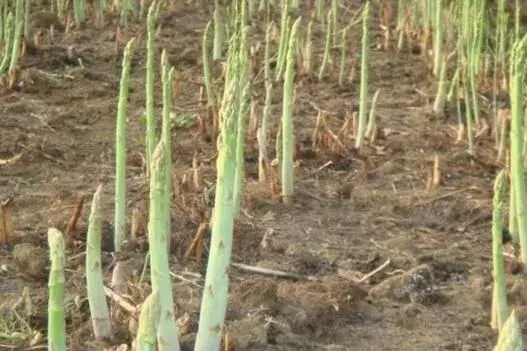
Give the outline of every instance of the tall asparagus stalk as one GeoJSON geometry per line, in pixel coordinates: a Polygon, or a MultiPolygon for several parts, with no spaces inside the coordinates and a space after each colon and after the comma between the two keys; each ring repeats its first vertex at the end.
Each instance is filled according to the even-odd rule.
{"type": "Polygon", "coordinates": [[[284,92],[282,114],[282,158],[281,162],[282,172],[282,195],[284,203],[291,203],[294,190],[294,162],[293,158],[294,140],[293,112],[294,98],[294,88],[295,66],[297,48],[298,30],[300,24],[301,18],[298,18],[292,26],[287,53],[287,63],[284,84],[284,92]]]}
{"type": "Polygon", "coordinates": [[[501,171],[498,175],[495,181],[494,186],[493,213],[492,233],[493,241],[493,272],[494,282],[493,289],[492,320],[496,322],[495,328],[500,330],[504,324],[508,315],[508,311],[506,297],[505,275],[503,259],[503,215],[502,211],[504,190],[505,172],[501,171]]]}
{"type": "Polygon", "coordinates": [[[245,7],[243,5],[240,9],[241,13],[240,20],[241,33],[238,57],[238,63],[240,71],[238,82],[238,91],[237,96],[239,97],[236,128],[237,129],[236,150],[235,156],[236,160],[236,166],[233,198],[234,204],[234,217],[238,215],[241,205],[243,191],[244,173],[245,169],[244,165],[245,161],[244,157],[245,145],[245,135],[246,123],[250,97],[249,67],[248,58],[248,48],[247,31],[245,27],[246,19],[245,7]]]}
{"type": "Polygon", "coordinates": [[[242,29],[238,27],[231,39],[227,61],[227,77],[220,112],[220,121],[221,125],[218,148],[216,191],[212,225],[212,235],[206,276],[201,307],[199,324],[195,348],[196,350],[213,351],[218,350],[221,340],[228,298],[228,270],[230,266],[234,217],[234,208],[233,197],[236,166],[234,157],[236,150],[236,129],[238,106],[239,81],[242,77],[244,69],[240,65],[239,58],[241,34],[242,29]]]}
{"type": "Polygon", "coordinates": [[[19,55],[20,57],[22,39],[23,35],[24,21],[24,0],[16,0],[15,19],[15,28],[11,55],[11,59],[9,67],[10,70],[14,68],[18,63],[19,55]]]}
{"type": "Polygon", "coordinates": [[[146,149],[147,173],[149,173],[151,169],[151,160],[155,145],[156,136],[155,127],[154,104],[154,81],[155,59],[155,30],[156,16],[155,18],[156,10],[156,0],[154,0],[149,8],[147,18],[147,51],[146,74],[146,149]]]}
{"type": "Polygon", "coordinates": [[[514,45],[511,55],[511,69],[510,86],[511,108],[511,123],[510,140],[511,144],[510,159],[510,164],[514,190],[516,213],[518,224],[518,235],[520,240],[521,252],[521,258],[524,265],[527,269],[527,219],[525,191],[525,176],[523,166],[523,137],[524,115],[523,107],[525,67],[526,63],[527,35],[514,45]]]}
{"type": "Polygon", "coordinates": [[[157,146],[152,156],[152,166],[150,176],[150,207],[148,227],[150,258],[152,291],[159,291],[159,304],[160,316],[157,334],[157,345],[159,351],[180,351],[177,327],[175,322],[173,296],[169,269],[167,247],[167,222],[166,218],[167,212],[164,207],[164,193],[166,189],[165,183],[168,182],[166,168],[167,154],[165,149],[165,145],[162,140],[157,146]]]}
{"type": "Polygon", "coordinates": [[[126,221],[126,127],[127,103],[129,88],[129,78],[130,74],[134,39],[131,39],[125,47],[122,68],[120,87],[120,92],[118,104],[116,130],[116,170],[115,193],[114,236],[114,247],[116,252],[119,251],[125,239],[126,221]]]}
{"type": "Polygon", "coordinates": [[[358,127],[355,144],[355,148],[359,149],[362,144],[365,132],[367,120],[367,105],[368,83],[368,65],[369,61],[368,57],[369,49],[369,32],[370,10],[370,5],[368,1],[363,10],[363,28],[361,62],[361,71],[360,94],[360,103],[359,110],[358,127]]]}
{"type": "Polygon", "coordinates": [[[170,67],[167,54],[165,50],[163,50],[161,59],[162,65],[163,98],[162,139],[165,145],[166,155],[166,164],[165,162],[166,177],[164,193],[164,208],[166,212],[165,216],[166,220],[167,246],[168,252],[170,252],[171,242],[171,221],[170,200],[172,160],[171,121],[172,97],[172,85],[174,69],[170,67]]]}

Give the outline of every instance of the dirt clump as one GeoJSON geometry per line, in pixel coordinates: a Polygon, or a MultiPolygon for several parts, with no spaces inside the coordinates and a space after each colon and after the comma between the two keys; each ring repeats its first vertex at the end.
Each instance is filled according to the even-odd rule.
{"type": "Polygon", "coordinates": [[[436,290],[433,268],[427,264],[423,264],[413,268],[399,275],[396,275],[387,279],[370,289],[369,293],[370,297],[377,299],[386,298],[401,302],[433,303],[439,294],[436,290]]]}
{"type": "Polygon", "coordinates": [[[14,246],[13,255],[14,262],[19,272],[24,276],[30,279],[42,280],[43,281],[47,279],[49,272],[49,253],[43,248],[34,245],[30,243],[22,243],[14,246]]]}
{"type": "Polygon", "coordinates": [[[321,281],[317,281],[290,283],[280,283],[277,290],[277,296],[281,303],[285,305],[287,318],[294,329],[317,328],[326,328],[339,321],[342,318],[350,318],[367,295],[366,291],[355,283],[343,280],[338,277],[325,277],[321,281]]]}

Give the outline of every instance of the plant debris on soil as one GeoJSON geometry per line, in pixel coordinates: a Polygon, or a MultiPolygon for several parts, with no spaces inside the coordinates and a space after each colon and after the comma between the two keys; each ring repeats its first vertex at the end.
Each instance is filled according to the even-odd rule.
{"type": "MultiPolygon", "coordinates": [[[[421,54],[404,51],[399,54],[376,47],[382,39],[374,20],[370,61],[370,101],[376,89],[382,89],[376,106],[378,136],[373,144],[367,144],[358,152],[348,140],[342,146],[312,149],[311,137],[319,110],[327,111],[328,125],[337,130],[358,107],[358,78],[339,87],[337,58],[323,81],[298,76],[294,111],[295,131],[299,141],[299,157],[293,206],[281,204],[257,180],[257,149],[255,141],[248,140],[244,208],[235,225],[233,252],[230,285],[226,332],[237,350],[489,350],[497,339],[490,327],[491,275],[491,233],[492,183],[501,165],[494,162],[493,141],[485,135],[478,137],[475,156],[465,157],[466,144],[455,144],[456,130],[442,118],[431,118],[429,104],[435,93],[436,83],[429,73],[429,59],[421,54]],[[427,186],[436,156],[440,159],[441,185],[427,186]],[[275,271],[288,272],[287,276],[276,276],[275,271]],[[245,267],[258,267],[264,274],[245,267]]],[[[89,22],[85,28],[55,33],[54,42],[44,43],[21,58],[22,78],[16,89],[0,88],[0,160],[16,159],[0,164],[0,202],[9,201],[13,230],[9,243],[0,248],[0,349],[25,349],[45,345],[49,262],[46,235],[49,226],[65,232],[81,198],[88,202],[97,186],[102,183],[105,230],[103,257],[106,287],[110,284],[112,268],[117,261],[126,267],[128,282],[118,298],[109,298],[116,333],[114,339],[102,344],[93,341],[86,297],[83,253],[89,207],[85,204],[74,232],[68,234],[66,297],[68,343],[71,350],[99,350],[124,343],[130,345],[137,327],[138,309],[149,292],[148,274],[141,280],[147,245],[143,226],[118,258],[112,254],[115,123],[123,44],[134,35],[144,38],[144,26],[131,20],[129,30],[116,32],[116,19],[108,18],[103,28],[89,22]]],[[[212,15],[212,4],[180,0],[163,12],[156,38],[157,62],[164,47],[181,80],[181,94],[174,103],[173,156],[172,248],[170,258],[176,313],[183,341],[190,346],[197,328],[207,255],[186,254],[200,226],[211,216],[210,186],[215,183],[216,142],[200,137],[198,120],[207,113],[200,97],[202,34],[212,15]],[[203,186],[196,190],[189,180],[198,166],[203,186]]],[[[147,219],[148,191],[144,176],[145,39],[138,41],[133,60],[127,127],[127,213],[129,221],[134,210],[147,219]]],[[[281,116],[281,89],[276,87],[271,118],[273,136],[281,116]]],[[[521,278],[509,288],[517,307],[527,304],[521,278]]],[[[351,30],[353,54],[360,50],[360,28],[351,30]]],[[[156,110],[162,110],[159,69],[156,69],[156,110]]],[[[348,14],[358,9],[361,1],[341,1],[348,14]]],[[[250,36],[262,41],[265,27],[255,24],[250,36]]],[[[316,32],[314,48],[323,48],[323,28],[316,32]]],[[[263,105],[263,89],[255,90],[259,111],[263,105]]],[[[205,249],[211,233],[204,231],[205,249]]]]}

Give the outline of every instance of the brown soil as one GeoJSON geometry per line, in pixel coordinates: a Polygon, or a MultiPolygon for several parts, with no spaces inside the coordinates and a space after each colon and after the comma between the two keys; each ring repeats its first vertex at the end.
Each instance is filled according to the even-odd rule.
{"type": "MultiPolygon", "coordinates": [[[[311,137],[318,108],[328,112],[335,133],[351,113],[358,110],[358,79],[340,88],[336,83],[338,64],[322,83],[305,77],[297,79],[295,125],[300,144],[300,165],[296,180],[296,197],[292,206],[281,204],[268,194],[268,188],[256,184],[256,147],[252,140],[247,147],[246,207],[235,226],[233,262],[279,270],[317,279],[298,280],[262,275],[232,267],[227,329],[238,350],[489,350],[497,337],[489,326],[492,182],[500,166],[494,162],[496,152],[489,136],[477,138],[477,157],[465,156],[466,143],[455,144],[456,131],[447,118],[432,116],[428,110],[437,86],[429,71],[429,59],[414,53],[386,51],[375,48],[382,38],[375,27],[371,52],[370,93],[382,88],[377,107],[378,139],[357,152],[353,148],[353,140],[343,139],[344,148],[311,150],[311,137]],[[427,191],[427,184],[436,154],[440,160],[442,185],[427,191]],[[387,267],[359,284],[356,280],[389,260],[387,267]]],[[[45,41],[36,52],[29,52],[21,59],[22,81],[14,91],[3,87],[0,98],[0,160],[22,153],[20,160],[0,167],[0,201],[11,197],[15,230],[10,244],[0,250],[0,291],[1,331],[12,337],[0,339],[0,349],[22,348],[46,343],[36,332],[45,334],[47,297],[47,229],[54,226],[64,231],[80,197],[87,197],[79,226],[68,251],[67,290],[67,323],[70,350],[101,350],[103,345],[92,340],[85,297],[83,239],[91,196],[99,184],[104,184],[104,219],[113,222],[114,134],[122,47],[115,52],[115,21],[108,19],[103,29],[90,22],[84,29],[56,33],[52,43],[45,41]]],[[[171,62],[181,74],[183,90],[173,110],[190,125],[173,129],[173,173],[176,185],[172,211],[173,244],[171,257],[176,311],[184,338],[190,345],[197,326],[205,263],[183,258],[201,222],[200,213],[211,212],[201,189],[186,191],[181,179],[190,174],[195,154],[206,182],[214,183],[215,144],[200,139],[196,117],[204,115],[196,82],[201,79],[201,37],[212,8],[187,1],[173,1],[177,4],[163,14],[156,47],[166,49],[171,62]]],[[[135,50],[128,117],[128,216],[136,208],[144,212],[149,195],[141,174],[145,127],[143,122],[145,61],[144,49],[135,50]]],[[[130,245],[124,258],[131,281],[123,298],[133,306],[141,303],[149,292],[147,283],[138,283],[146,251],[144,245],[130,245]]],[[[117,336],[107,345],[130,344],[136,316],[111,300],[117,336]]],[[[276,89],[272,116],[274,136],[281,109],[281,89],[276,89]]],[[[316,27],[316,68],[322,56],[322,29],[316,27]]],[[[351,32],[353,56],[360,50],[359,27],[351,32]]],[[[134,23],[124,39],[143,33],[141,26],[134,23]]],[[[157,74],[156,107],[161,110],[160,78],[157,74]]],[[[110,280],[110,254],[105,252],[105,277],[110,280]]],[[[357,11],[360,1],[342,1],[350,11],[357,11]]],[[[255,89],[261,111],[264,93],[261,84],[255,89]]],[[[261,41],[264,28],[255,25],[253,36],[261,41]]],[[[520,296],[515,303],[526,303],[520,296]]],[[[350,15],[343,10],[342,19],[350,15]]]]}

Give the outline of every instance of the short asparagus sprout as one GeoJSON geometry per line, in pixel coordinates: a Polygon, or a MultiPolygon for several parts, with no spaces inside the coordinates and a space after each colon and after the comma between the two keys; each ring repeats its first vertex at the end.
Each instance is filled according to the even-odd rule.
{"type": "Polygon", "coordinates": [[[514,310],[510,315],[507,320],[503,326],[499,336],[497,344],[493,350],[494,351],[524,351],[524,346],[522,332],[520,324],[514,310]]]}
{"type": "Polygon", "coordinates": [[[166,189],[165,183],[169,180],[166,177],[167,173],[165,168],[167,155],[164,142],[160,141],[155,150],[152,159],[152,166],[150,180],[150,208],[148,228],[152,290],[159,292],[160,317],[157,334],[157,344],[159,351],[179,351],[179,338],[175,321],[173,297],[169,268],[167,246],[167,223],[166,218],[167,212],[164,207],[164,193],[166,189]]]}
{"type": "Polygon", "coordinates": [[[493,293],[492,314],[493,328],[500,330],[503,326],[508,315],[508,311],[506,297],[505,274],[503,259],[503,216],[502,209],[503,205],[504,187],[506,173],[502,169],[496,178],[494,185],[493,212],[492,232],[493,244],[493,276],[494,278],[493,293]]]}
{"type": "Polygon", "coordinates": [[[358,128],[355,143],[355,148],[358,149],[362,146],[364,136],[366,131],[367,107],[368,83],[368,67],[369,61],[368,57],[369,51],[369,32],[370,10],[370,5],[368,1],[363,10],[363,28],[361,60],[361,73],[360,96],[360,101],[358,123],[358,128]]]}
{"type": "Polygon", "coordinates": [[[141,308],[141,311],[139,316],[138,327],[136,342],[136,351],[154,351],[156,348],[156,336],[158,323],[160,318],[159,295],[158,291],[153,291],[145,300],[141,308]]]}
{"type": "Polygon", "coordinates": [[[63,234],[55,228],[48,229],[48,242],[50,253],[51,266],[48,285],[49,289],[48,318],[48,350],[53,351],[66,351],[65,308],[64,304],[65,288],[64,265],[65,267],[65,244],[63,234]]]}
{"type": "Polygon", "coordinates": [[[101,199],[102,185],[99,185],[93,197],[88,227],[86,253],[86,269],[87,291],[90,312],[94,334],[97,340],[102,340],[111,337],[112,333],[112,327],[104,290],[102,269],[101,256],[101,238],[102,234],[101,207],[101,199]]]}

